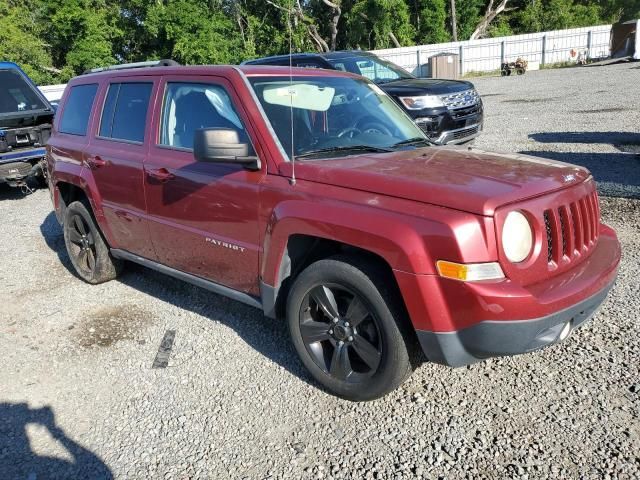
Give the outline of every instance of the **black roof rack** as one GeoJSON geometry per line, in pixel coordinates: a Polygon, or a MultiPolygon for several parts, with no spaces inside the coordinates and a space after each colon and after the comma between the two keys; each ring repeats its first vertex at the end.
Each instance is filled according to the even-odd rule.
{"type": "Polygon", "coordinates": [[[150,67],[171,66],[180,66],[181,64],[174,60],[170,59],[160,59],[162,60],[147,61],[114,65],[103,67],[99,67],[87,70],[82,73],[87,74],[115,70],[120,70],[140,68],[150,67]]]}

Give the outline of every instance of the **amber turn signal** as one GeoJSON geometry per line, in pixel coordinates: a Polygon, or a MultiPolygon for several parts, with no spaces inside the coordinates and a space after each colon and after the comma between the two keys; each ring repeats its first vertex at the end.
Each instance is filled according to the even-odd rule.
{"type": "Polygon", "coordinates": [[[504,274],[498,262],[469,264],[463,264],[441,260],[436,262],[437,270],[440,276],[457,280],[464,281],[498,280],[504,278],[504,274]]]}

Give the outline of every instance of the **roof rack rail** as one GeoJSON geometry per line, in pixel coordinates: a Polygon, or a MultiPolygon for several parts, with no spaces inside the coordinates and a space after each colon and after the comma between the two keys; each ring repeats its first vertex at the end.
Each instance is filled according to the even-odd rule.
{"type": "Polygon", "coordinates": [[[128,63],[94,68],[85,70],[82,74],[87,74],[115,70],[120,70],[129,69],[150,67],[169,66],[180,66],[181,64],[174,60],[170,59],[160,59],[162,60],[146,61],[142,62],[128,63]]]}

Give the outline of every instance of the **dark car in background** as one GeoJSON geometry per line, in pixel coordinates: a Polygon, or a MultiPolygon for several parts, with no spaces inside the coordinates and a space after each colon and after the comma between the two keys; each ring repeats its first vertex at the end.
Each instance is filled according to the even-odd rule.
{"type": "Polygon", "coordinates": [[[289,55],[272,56],[243,62],[243,64],[256,65],[288,66],[308,68],[319,68],[346,71],[367,77],[400,104],[421,129],[425,132],[431,141],[438,144],[458,144],[468,142],[480,134],[483,124],[483,107],[482,100],[471,82],[454,80],[423,78],[416,77],[400,67],[369,52],[363,51],[339,51],[326,53],[301,53],[289,55]]]}
{"type": "Polygon", "coordinates": [[[44,179],[43,161],[45,154],[44,146],[50,135],[54,113],[54,109],[35,85],[19,66],[11,62],[0,62],[0,184],[5,183],[17,187],[27,187],[27,180],[31,177],[44,179]]]}

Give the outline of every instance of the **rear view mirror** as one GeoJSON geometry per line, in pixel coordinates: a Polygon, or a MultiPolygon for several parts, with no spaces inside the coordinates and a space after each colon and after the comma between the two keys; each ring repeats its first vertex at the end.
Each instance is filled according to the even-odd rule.
{"type": "Polygon", "coordinates": [[[216,163],[222,163],[239,164],[244,166],[249,169],[256,170],[260,169],[260,162],[249,143],[241,143],[237,131],[233,129],[223,128],[209,128],[207,129],[197,129],[194,134],[194,156],[198,161],[216,163]]]}

